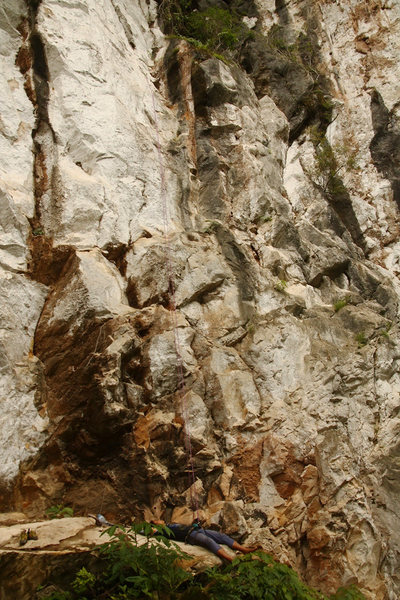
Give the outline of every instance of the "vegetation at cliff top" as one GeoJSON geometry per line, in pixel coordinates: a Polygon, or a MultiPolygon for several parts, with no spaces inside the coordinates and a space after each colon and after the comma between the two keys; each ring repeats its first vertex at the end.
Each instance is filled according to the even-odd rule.
{"type": "MultiPolygon", "coordinates": [[[[54,592],[54,585],[43,586],[36,593],[35,600],[47,598],[47,600],[116,600],[143,599],[147,598],[157,600],[328,600],[326,596],[303,583],[292,569],[276,561],[266,553],[259,551],[236,559],[230,564],[221,568],[212,568],[197,576],[192,575],[189,569],[196,560],[186,554],[175,544],[161,535],[157,538],[160,543],[155,544],[151,536],[152,526],[146,523],[138,523],[126,528],[121,526],[113,526],[106,531],[110,538],[98,551],[98,560],[90,570],[84,567],[71,577],[67,585],[54,592]],[[139,544],[138,533],[145,533],[144,543],[139,544]]],[[[355,587],[338,590],[329,600],[363,600],[364,596],[355,587]]]]}
{"type": "Polygon", "coordinates": [[[213,53],[220,52],[227,52],[231,54],[238,49],[248,39],[254,35],[243,22],[241,16],[233,9],[229,10],[215,6],[211,6],[203,10],[197,10],[195,0],[164,0],[160,3],[159,10],[162,25],[165,33],[186,39],[196,47],[213,53]]]}
{"type": "Polygon", "coordinates": [[[299,99],[298,111],[304,111],[309,116],[304,120],[318,122],[324,132],[332,119],[333,104],[326,79],[319,71],[319,49],[315,34],[300,32],[294,41],[288,41],[292,36],[288,35],[290,27],[274,24],[266,35],[255,28],[249,28],[243,19],[248,15],[231,3],[227,8],[215,5],[200,9],[197,0],[161,0],[158,11],[161,26],[165,34],[188,41],[199,53],[213,56],[227,62],[235,62],[242,64],[242,50],[254,40],[255,48],[249,54],[257,57],[260,50],[276,56],[278,61],[271,60],[271,56],[266,58],[281,75],[291,65],[303,71],[311,81],[311,86],[299,99]]]}

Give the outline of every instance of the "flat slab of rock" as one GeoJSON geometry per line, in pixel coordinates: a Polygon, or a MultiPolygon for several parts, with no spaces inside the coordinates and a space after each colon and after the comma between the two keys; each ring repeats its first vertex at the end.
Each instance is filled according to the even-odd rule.
{"type": "MultiPolygon", "coordinates": [[[[92,550],[110,539],[104,533],[104,529],[95,525],[92,518],[84,517],[72,517],[39,522],[20,522],[7,526],[0,525],[0,570],[2,574],[0,582],[0,600],[32,600],[37,587],[49,581],[56,583],[62,581],[66,574],[71,574],[93,561],[92,550]],[[28,540],[23,546],[19,545],[20,534],[24,530],[32,529],[36,532],[38,540],[28,540]]],[[[188,566],[194,572],[199,572],[222,563],[219,558],[201,547],[177,543],[181,549],[193,558],[188,566]]],[[[2,514],[0,522],[10,522],[17,516],[19,521],[23,515],[13,515],[8,518],[2,514]]],[[[145,542],[145,536],[138,536],[139,544],[145,542]]]]}

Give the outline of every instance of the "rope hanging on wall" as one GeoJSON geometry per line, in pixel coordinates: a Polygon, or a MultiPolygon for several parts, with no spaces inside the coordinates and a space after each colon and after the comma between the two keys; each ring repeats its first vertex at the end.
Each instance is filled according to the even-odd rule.
{"type": "Polygon", "coordinates": [[[161,196],[163,211],[165,253],[167,274],[168,278],[168,289],[174,336],[174,342],[177,361],[176,366],[177,370],[178,392],[184,424],[185,448],[188,457],[189,469],[189,483],[191,507],[198,520],[199,517],[199,505],[195,485],[196,480],[191,439],[186,395],[187,391],[184,378],[183,361],[178,326],[174,279],[172,261],[172,249],[169,242],[169,217],[167,199],[167,190],[166,179],[160,140],[160,132],[156,108],[154,91],[152,91],[153,110],[156,136],[157,155],[160,174],[161,196]]]}

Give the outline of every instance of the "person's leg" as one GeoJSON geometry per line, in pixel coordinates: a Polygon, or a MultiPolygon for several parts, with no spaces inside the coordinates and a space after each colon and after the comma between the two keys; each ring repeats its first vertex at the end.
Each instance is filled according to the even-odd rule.
{"type": "Polygon", "coordinates": [[[188,542],[192,544],[201,546],[206,548],[221,558],[227,560],[228,562],[232,562],[232,558],[225,550],[224,551],[214,538],[201,531],[193,531],[188,537],[188,542]]]}
{"type": "Polygon", "coordinates": [[[205,529],[204,531],[206,535],[218,544],[222,544],[232,548],[235,542],[231,537],[221,532],[215,531],[216,530],[205,529]]]}
{"type": "Polygon", "coordinates": [[[215,553],[221,558],[224,559],[229,562],[232,562],[233,560],[234,559],[221,548],[215,553]]]}
{"type": "Polygon", "coordinates": [[[212,530],[205,530],[207,536],[211,537],[216,543],[226,545],[234,550],[240,551],[241,553],[246,554],[255,551],[259,547],[246,547],[241,545],[229,536],[223,533],[212,530]]]}
{"type": "Polygon", "coordinates": [[[256,551],[254,550],[260,549],[260,546],[250,547],[246,547],[239,544],[235,541],[232,547],[233,550],[235,550],[239,551],[244,554],[250,553],[256,551]]]}

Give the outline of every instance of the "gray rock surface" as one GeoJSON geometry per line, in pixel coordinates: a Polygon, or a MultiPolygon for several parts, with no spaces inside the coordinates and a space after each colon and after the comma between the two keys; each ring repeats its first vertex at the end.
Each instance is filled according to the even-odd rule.
{"type": "Polygon", "coordinates": [[[0,141],[0,347],[0,437],[4,449],[0,475],[0,502],[4,509],[22,510],[32,519],[40,519],[49,504],[68,504],[85,514],[103,509],[110,519],[154,514],[190,519],[193,504],[200,503],[206,520],[241,538],[261,541],[277,557],[295,567],[307,581],[329,593],[339,586],[357,582],[369,599],[394,600],[399,594],[398,444],[400,383],[398,170],[400,13],[398,2],[323,2],[258,0],[247,7],[253,34],[235,63],[204,55],[184,41],[167,39],[158,27],[156,2],[117,0],[44,0],[40,2],[11,0],[0,11],[1,76],[0,141]]]}

